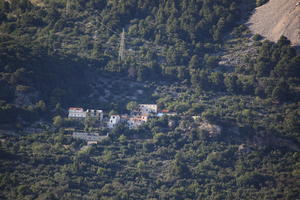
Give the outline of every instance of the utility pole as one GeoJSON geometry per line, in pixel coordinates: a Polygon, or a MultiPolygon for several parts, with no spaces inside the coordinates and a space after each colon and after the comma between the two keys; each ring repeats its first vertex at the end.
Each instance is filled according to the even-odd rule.
{"type": "Polygon", "coordinates": [[[96,42],[98,39],[98,30],[95,30],[93,36],[93,38],[96,42]]]}
{"type": "Polygon", "coordinates": [[[71,7],[70,0],[67,0],[66,4],[65,13],[66,16],[69,16],[71,9],[71,7]]]}
{"type": "Polygon", "coordinates": [[[124,58],[125,44],[125,32],[123,27],[123,30],[121,34],[120,40],[119,55],[119,61],[122,61],[124,58]]]}

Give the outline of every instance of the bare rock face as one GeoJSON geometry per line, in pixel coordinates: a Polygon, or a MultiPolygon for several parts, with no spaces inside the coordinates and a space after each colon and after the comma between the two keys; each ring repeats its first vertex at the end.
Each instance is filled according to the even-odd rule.
{"type": "Polygon", "coordinates": [[[222,130],[222,127],[221,127],[217,125],[212,124],[206,121],[203,121],[202,123],[201,121],[198,127],[200,130],[204,130],[208,132],[210,138],[211,137],[215,137],[221,134],[222,130]]]}
{"type": "Polygon", "coordinates": [[[45,5],[43,1],[39,0],[30,0],[32,4],[37,6],[41,6],[41,7],[45,5]]]}
{"type": "Polygon", "coordinates": [[[252,32],[263,36],[272,41],[277,42],[281,35],[286,36],[291,42],[295,46],[300,46],[300,0],[270,0],[269,2],[257,8],[254,13],[251,17],[247,24],[252,32]]]}

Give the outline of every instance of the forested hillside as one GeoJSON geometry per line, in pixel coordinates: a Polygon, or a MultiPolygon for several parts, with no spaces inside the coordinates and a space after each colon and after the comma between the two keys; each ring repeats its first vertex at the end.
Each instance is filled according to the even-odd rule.
{"type": "MultiPolygon", "coordinates": [[[[29,93],[35,91],[39,92],[37,99],[41,100],[51,109],[59,103],[65,106],[73,102],[67,99],[77,99],[83,87],[88,86],[81,84],[90,79],[82,75],[81,71],[91,69],[101,71],[117,72],[122,76],[127,76],[130,68],[130,76],[140,81],[149,80],[155,80],[159,77],[170,80],[180,80],[189,79],[189,69],[188,64],[201,66],[216,63],[216,58],[203,55],[220,47],[221,32],[228,30],[233,26],[239,12],[237,2],[227,1],[217,1],[212,3],[208,1],[190,2],[171,1],[165,2],[151,1],[26,1],[1,1],[1,69],[3,76],[1,84],[5,94],[2,112],[3,116],[13,112],[13,93],[29,93]],[[126,32],[126,57],[121,63],[118,57],[119,35],[123,28],[126,32]],[[194,55],[194,61],[190,61],[194,55]]],[[[15,122],[16,114],[10,118],[15,122]]]]}
{"type": "MultiPolygon", "coordinates": [[[[271,42],[258,35],[252,34],[244,23],[250,16],[255,7],[268,2],[251,0],[39,0],[0,0],[0,190],[0,199],[255,199],[299,199],[300,157],[300,110],[299,106],[300,74],[300,57],[284,35],[276,42],[271,42]],[[145,125],[133,130],[120,126],[113,129],[106,140],[85,148],[85,142],[73,139],[69,134],[70,127],[75,124],[66,118],[68,108],[74,106],[102,109],[106,112],[105,117],[114,113],[127,112],[125,108],[129,100],[141,103],[156,103],[159,108],[174,112],[177,116],[166,116],[149,120],[145,125]],[[124,39],[124,49],[120,48],[122,34],[124,39]],[[217,132],[210,127],[217,127],[221,130],[217,132]],[[33,127],[39,131],[28,132],[33,127]]],[[[84,130],[93,130],[89,123],[84,123],[84,130]]],[[[108,132],[104,128],[103,135],[108,132]]]]}

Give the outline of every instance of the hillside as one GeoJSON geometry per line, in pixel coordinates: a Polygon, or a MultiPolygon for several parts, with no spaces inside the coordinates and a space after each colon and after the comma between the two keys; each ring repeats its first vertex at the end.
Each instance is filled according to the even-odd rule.
{"type": "Polygon", "coordinates": [[[287,37],[291,41],[292,45],[299,46],[300,44],[300,5],[299,0],[270,0],[269,2],[255,9],[254,13],[251,17],[248,23],[250,30],[265,37],[270,40],[275,42],[283,35],[287,37]]]}
{"type": "Polygon", "coordinates": [[[272,199],[276,200],[299,199],[300,155],[300,58],[288,37],[281,36],[273,43],[252,32],[244,21],[249,18],[256,5],[266,2],[253,0],[30,0],[0,0],[0,199],[6,200],[103,200],[111,199],[116,200],[187,200],[196,199],[233,200],[272,199]],[[151,104],[159,112],[139,116],[138,104],[151,104]],[[97,136],[99,140],[74,137],[74,133],[97,136]],[[93,116],[93,110],[102,110],[101,115],[93,116]],[[70,106],[74,112],[73,119],[68,113],[70,106]],[[79,117],[82,113],[87,117],[79,117]]]}

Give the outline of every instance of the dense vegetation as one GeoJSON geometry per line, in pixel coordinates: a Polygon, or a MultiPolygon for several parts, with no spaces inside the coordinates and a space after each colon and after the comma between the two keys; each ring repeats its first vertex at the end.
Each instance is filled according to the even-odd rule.
{"type": "MultiPolygon", "coordinates": [[[[203,57],[205,52],[215,49],[221,37],[221,32],[230,29],[238,13],[237,2],[227,1],[216,1],[212,3],[208,1],[193,1],[189,2],[171,1],[167,2],[151,1],[92,1],[34,1],[35,5],[28,0],[7,2],[2,0],[0,5],[1,19],[1,70],[2,76],[1,87],[3,104],[2,117],[10,113],[15,113],[13,93],[18,94],[29,93],[33,91],[39,92],[38,99],[44,102],[49,111],[57,105],[75,104],[74,97],[85,96],[81,92],[87,90],[82,83],[86,80],[86,86],[91,78],[81,75],[92,67],[102,71],[118,72],[126,76],[127,75],[140,81],[157,79],[158,77],[188,79],[188,71],[187,65],[194,54],[203,57]],[[119,34],[122,28],[126,28],[126,47],[132,51],[127,51],[125,60],[120,62],[117,55],[119,40],[119,34]]],[[[15,121],[18,114],[13,114],[7,121],[15,121]]],[[[28,108],[21,108],[27,112],[28,108]]]]}
{"type": "MultiPolygon", "coordinates": [[[[250,38],[247,27],[239,24],[242,15],[268,1],[242,0],[192,0],[188,1],[174,0],[163,1],[155,0],[35,0],[13,0],[9,1],[0,0],[0,124],[1,130],[0,163],[0,199],[255,199],[299,199],[299,176],[300,110],[299,105],[300,57],[284,36],[276,43],[264,40],[258,34],[250,38]],[[155,118],[136,131],[120,126],[112,130],[109,138],[96,145],[86,147],[83,141],[73,140],[68,133],[68,128],[79,124],[64,119],[68,106],[90,106],[103,109],[108,113],[123,113],[129,100],[135,100],[141,103],[156,101],[159,107],[168,109],[177,113],[176,117],[155,118]],[[242,65],[222,66],[220,52],[250,43],[255,53],[245,55],[242,59],[242,65]],[[125,59],[119,60],[118,53],[120,35],[124,28],[125,34],[125,59]],[[221,135],[200,128],[205,123],[221,126],[221,135]],[[107,101],[93,96],[95,88],[102,97],[109,93],[107,101]],[[26,131],[28,127],[38,127],[34,133],[26,131]],[[144,94],[135,95],[137,90],[144,94]]],[[[93,127],[87,122],[79,125],[87,130],[93,127]]]]}
{"type": "Polygon", "coordinates": [[[295,199],[299,197],[297,181],[300,172],[295,165],[295,159],[299,159],[299,154],[283,148],[268,147],[251,149],[247,152],[238,151],[238,143],[247,137],[245,134],[252,134],[250,130],[243,128],[242,135],[234,135],[229,128],[225,130],[222,136],[210,137],[207,132],[199,131],[195,128],[189,129],[189,125],[196,126],[190,119],[179,119],[172,119],[173,125],[168,124],[168,119],[153,120],[144,128],[136,132],[130,132],[123,129],[116,130],[115,135],[100,144],[79,151],[75,153],[73,148],[80,148],[83,144],[72,140],[63,133],[52,134],[47,132],[20,137],[17,141],[15,139],[9,140],[1,147],[2,151],[1,180],[2,197],[10,199],[201,199],[295,199]]]}

